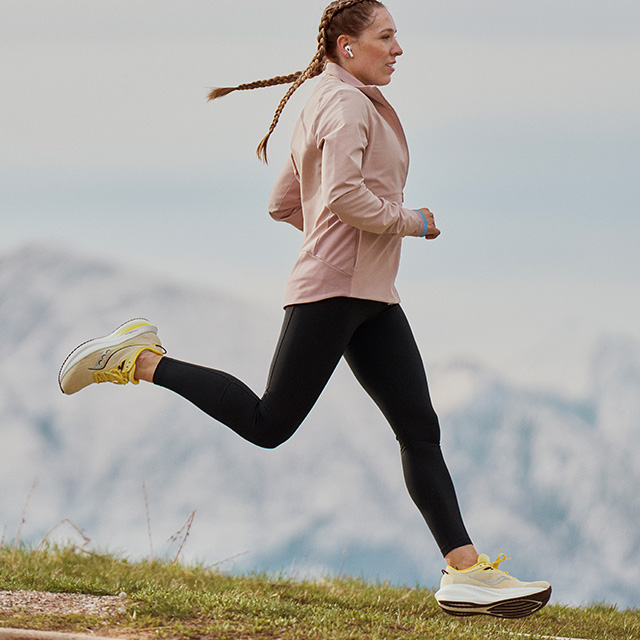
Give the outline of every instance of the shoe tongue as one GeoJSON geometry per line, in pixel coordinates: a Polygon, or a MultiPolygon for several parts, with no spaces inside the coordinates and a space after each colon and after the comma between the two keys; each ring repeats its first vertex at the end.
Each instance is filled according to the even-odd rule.
{"type": "Polygon", "coordinates": [[[489,556],[485,554],[481,554],[478,556],[477,563],[480,564],[491,564],[491,562],[489,556]]]}

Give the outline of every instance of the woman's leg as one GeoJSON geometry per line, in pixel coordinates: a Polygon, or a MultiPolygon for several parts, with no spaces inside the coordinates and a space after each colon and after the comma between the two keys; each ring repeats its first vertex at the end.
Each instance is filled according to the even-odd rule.
{"type": "Polygon", "coordinates": [[[440,430],[437,416],[431,403],[424,366],[407,320],[399,305],[393,305],[357,329],[344,354],[356,377],[382,411],[392,427],[400,444],[405,481],[410,494],[425,519],[443,555],[447,557],[458,556],[461,564],[467,565],[466,555],[472,556],[476,551],[468,552],[471,541],[462,520],[453,484],[440,448],[440,430]],[[459,553],[467,546],[466,552],[459,553]]]}
{"type": "Polygon", "coordinates": [[[313,406],[338,363],[356,328],[368,317],[386,306],[382,303],[344,298],[334,298],[317,302],[287,307],[279,340],[273,358],[265,391],[261,399],[245,384],[230,374],[164,357],[158,364],[153,377],[154,383],[175,391],[252,443],[267,448],[274,448],[291,437],[313,406]]]}

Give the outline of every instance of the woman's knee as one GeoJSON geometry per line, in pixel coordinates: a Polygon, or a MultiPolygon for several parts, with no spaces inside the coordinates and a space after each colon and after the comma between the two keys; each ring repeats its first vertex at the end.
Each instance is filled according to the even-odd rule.
{"type": "Polygon", "coordinates": [[[436,413],[432,409],[427,412],[422,412],[418,415],[391,423],[398,440],[403,446],[410,448],[414,446],[440,446],[441,432],[438,418],[436,413]]]}
{"type": "Polygon", "coordinates": [[[268,421],[263,421],[258,429],[256,429],[252,435],[251,440],[255,445],[265,449],[275,449],[290,439],[299,426],[299,422],[288,422],[280,421],[276,422],[268,421]]]}
{"type": "Polygon", "coordinates": [[[255,439],[253,443],[258,446],[265,449],[275,449],[281,445],[288,440],[291,436],[282,437],[278,434],[269,434],[255,439]]]}

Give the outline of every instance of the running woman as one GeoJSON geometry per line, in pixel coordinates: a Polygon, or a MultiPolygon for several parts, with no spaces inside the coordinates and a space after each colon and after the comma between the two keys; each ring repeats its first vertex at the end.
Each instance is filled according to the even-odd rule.
{"type": "Polygon", "coordinates": [[[443,610],[453,615],[489,614],[500,617],[523,617],[546,605],[552,590],[547,582],[521,582],[498,568],[505,556],[493,561],[476,551],[464,525],[451,478],[441,451],[439,422],[431,402],[423,363],[395,288],[402,239],[406,236],[436,239],[440,234],[431,211],[425,207],[414,209],[403,206],[403,192],[409,165],[408,147],[399,117],[378,88],[389,83],[402,53],[393,19],[385,6],[376,0],[337,0],[325,8],[319,28],[317,53],[302,72],[210,92],[211,100],[235,91],[290,84],[256,153],[266,162],[267,144],[291,95],[308,79],[321,76],[294,128],[290,154],[270,196],[269,213],[275,220],[287,222],[302,231],[302,246],[286,287],[284,321],[262,397],[228,373],[169,358],[159,340],[156,327],[141,318],[127,322],[105,337],[91,340],[76,348],[63,363],[58,380],[64,394],[73,394],[88,385],[107,381],[121,384],[143,380],[176,392],[256,446],[273,449],[291,437],[313,406],[342,356],[389,422],[399,442],[406,485],[440,549],[447,565],[435,598],[443,610]]]}

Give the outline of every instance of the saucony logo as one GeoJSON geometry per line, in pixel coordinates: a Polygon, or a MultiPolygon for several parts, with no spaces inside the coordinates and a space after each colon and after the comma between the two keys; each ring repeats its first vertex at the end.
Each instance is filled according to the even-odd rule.
{"type": "Polygon", "coordinates": [[[495,586],[506,580],[507,581],[511,580],[508,576],[502,575],[500,575],[496,577],[496,578],[488,580],[487,579],[475,578],[475,579],[484,584],[495,586]]]}
{"type": "Polygon", "coordinates": [[[111,356],[115,353],[121,349],[106,348],[100,355],[95,365],[88,369],[97,371],[105,368],[111,356]]]}
{"type": "MultiPolygon", "coordinates": [[[[129,343],[116,348],[107,348],[101,353],[96,363],[87,369],[94,371],[100,371],[104,369],[113,355],[125,349],[138,346],[148,346],[143,343],[137,344],[133,343],[129,343]]],[[[156,348],[161,350],[166,353],[166,350],[160,345],[152,345],[156,348]]]]}
{"type": "Polygon", "coordinates": [[[112,353],[112,349],[109,348],[102,352],[97,361],[95,365],[88,368],[91,370],[97,370],[104,369],[109,357],[112,353]]]}

